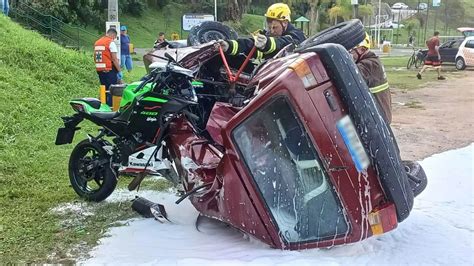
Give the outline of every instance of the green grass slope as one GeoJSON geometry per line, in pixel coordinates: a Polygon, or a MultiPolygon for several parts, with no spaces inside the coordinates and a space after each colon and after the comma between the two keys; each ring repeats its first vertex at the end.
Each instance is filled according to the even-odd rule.
{"type": "MultiPolygon", "coordinates": [[[[69,186],[67,164],[72,145],[54,146],[56,130],[62,123],[60,117],[72,113],[68,100],[77,97],[96,97],[98,82],[91,55],[68,50],[42,38],[39,34],[25,30],[5,17],[0,15],[0,192],[0,262],[40,262],[59,261],[54,258],[68,257],[64,253],[80,239],[88,243],[95,243],[96,239],[88,237],[88,233],[98,235],[103,228],[92,229],[83,224],[78,228],[62,224],[58,216],[49,210],[58,205],[78,198],[69,186]]],[[[103,222],[112,222],[103,218],[103,222]]],[[[77,139],[86,137],[82,134],[77,139]]]]}

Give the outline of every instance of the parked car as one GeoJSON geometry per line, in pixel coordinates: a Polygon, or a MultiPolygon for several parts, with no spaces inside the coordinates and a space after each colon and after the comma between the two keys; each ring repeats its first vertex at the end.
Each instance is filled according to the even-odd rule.
{"type": "Polygon", "coordinates": [[[396,22],[391,22],[387,25],[390,25],[387,27],[394,29],[400,28],[404,28],[405,27],[404,24],[394,23],[396,22]]]}
{"type": "MultiPolygon", "coordinates": [[[[460,39],[456,40],[451,40],[444,43],[440,45],[439,52],[440,52],[441,60],[444,63],[455,63],[456,61],[457,56],[456,56],[463,40],[464,39],[460,39]]],[[[423,49],[422,52],[425,57],[426,57],[428,50],[429,49],[423,49]]]]}
{"type": "Polygon", "coordinates": [[[392,7],[392,9],[407,9],[409,8],[408,5],[398,2],[400,3],[395,3],[392,7]]]}
{"type": "Polygon", "coordinates": [[[474,36],[470,36],[465,38],[460,45],[456,55],[455,58],[455,63],[456,69],[460,70],[464,70],[467,66],[474,66],[474,36]]]}

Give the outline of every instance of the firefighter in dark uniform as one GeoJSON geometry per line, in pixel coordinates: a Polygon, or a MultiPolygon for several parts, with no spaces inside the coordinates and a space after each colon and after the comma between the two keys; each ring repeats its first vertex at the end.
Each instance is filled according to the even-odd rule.
{"type": "Polygon", "coordinates": [[[370,37],[367,33],[365,39],[358,46],[351,50],[351,53],[356,64],[361,74],[368,86],[371,93],[374,95],[379,107],[381,107],[383,115],[387,124],[390,124],[392,120],[391,101],[391,95],[385,70],[378,56],[373,53],[370,49],[371,44],[370,37]]]}
{"type": "Polygon", "coordinates": [[[294,27],[291,23],[291,12],[289,6],[283,3],[277,3],[270,6],[265,14],[267,26],[267,31],[260,31],[251,38],[240,38],[236,40],[219,41],[221,46],[226,54],[233,56],[243,54],[247,55],[255,45],[258,50],[254,53],[253,57],[257,59],[270,58],[276,54],[284,47],[290,44],[298,45],[306,39],[302,31],[294,27]]]}

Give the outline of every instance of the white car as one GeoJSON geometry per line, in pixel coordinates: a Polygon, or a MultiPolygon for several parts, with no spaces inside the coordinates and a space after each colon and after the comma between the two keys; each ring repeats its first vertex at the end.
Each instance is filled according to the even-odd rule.
{"type": "Polygon", "coordinates": [[[474,66],[474,36],[469,36],[471,37],[466,37],[462,43],[461,44],[457,53],[455,57],[455,63],[456,69],[460,70],[464,70],[467,66],[474,66]]]}
{"type": "Polygon", "coordinates": [[[408,5],[398,2],[400,3],[395,3],[392,7],[392,9],[407,9],[409,8],[408,5]]]}
{"type": "Polygon", "coordinates": [[[390,22],[392,23],[389,23],[388,27],[394,29],[403,28],[405,27],[404,24],[399,24],[394,22],[390,22]]]}

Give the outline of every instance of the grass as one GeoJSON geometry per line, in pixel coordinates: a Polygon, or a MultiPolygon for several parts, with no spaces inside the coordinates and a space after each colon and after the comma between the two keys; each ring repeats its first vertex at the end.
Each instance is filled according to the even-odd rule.
{"type": "MultiPolygon", "coordinates": [[[[426,85],[428,82],[437,80],[437,74],[435,70],[429,69],[423,73],[423,77],[421,81],[416,78],[417,71],[420,70],[413,67],[409,70],[405,67],[409,57],[404,56],[402,57],[382,57],[381,60],[384,65],[387,75],[388,80],[391,88],[394,88],[402,90],[410,90],[419,88],[426,85]]],[[[442,70],[442,75],[450,79],[456,78],[465,75],[466,73],[461,71],[457,71],[452,65],[443,65],[442,70]]]]}
{"type": "MultiPolygon", "coordinates": [[[[81,243],[89,247],[95,243],[103,233],[104,229],[115,221],[131,217],[130,204],[111,203],[87,204],[94,207],[96,215],[80,220],[73,226],[64,226],[63,221],[64,217],[51,211],[55,206],[77,200],[77,197],[69,185],[67,170],[67,161],[73,145],[54,146],[56,131],[62,124],[60,117],[72,113],[68,100],[79,97],[97,97],[99,83],[94,67],[91,54],[65,49],[43,38],[39,34],[25,30],[5,17],[0,16],[0,93],[1,102],[0,107],[0,261],[4,263],[13,262],[33,263],[56,262],[75,257],[76,253],[87,251],[87,248],[75,249],[81,243]],[[17,45],[28,39],[28,46],[17,45]]],[[[131,74],[125,76],[126,81],[137,79],[145,73],[144,68],[137,67],[131,74]]],[[[85,129],[76,136],[76,141],[85,138],[85,129]]],[[[92,127],[85,125],[86,129],[92,127]]],[[[94,133],[95,129],[89,132],[94,133]]]]}

